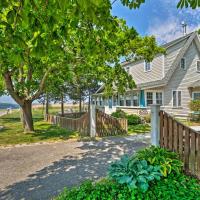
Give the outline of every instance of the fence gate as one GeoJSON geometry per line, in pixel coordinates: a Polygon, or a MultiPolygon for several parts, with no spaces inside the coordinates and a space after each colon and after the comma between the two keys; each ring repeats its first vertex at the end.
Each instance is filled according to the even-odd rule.
{"type": "Polygon", "coordinates": [[[105,136],[111,136],[118,135],[127,134],[127,120],[125,119],[121,119],[115,118],[99,110],[96,110],[96,135],[100,137],[105,136]]]}
{"type": "Polygon", "coordinates": [[[160,145],[161,147],[166,148],[172,151],[179,153],[183,162],[184,162],[184,170],[188,173],[192,174],[200,179],[200,133],[190,128],[179,122],[171,116],[165,112],[164,111],[160,111],[159,116],[160,114],[160,145]]]}

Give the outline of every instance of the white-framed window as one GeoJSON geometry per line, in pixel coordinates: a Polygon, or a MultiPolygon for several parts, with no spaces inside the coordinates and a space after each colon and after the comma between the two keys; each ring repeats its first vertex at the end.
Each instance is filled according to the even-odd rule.
{"type": "Polygon", "coordinates": [[[156,92],[156,104],[162,105],[163,104],[162,101],[162,92],[156,92]]]}
{"type": "Polygon", "coordinates": [[[126,106],[131,106],[131,93],[127,93],[129,94],[126,94],[126,101],[125,104],[126,102],[126,106]]]}
{"type": "Polygon", "coordinates": [[[172,92],[172,96],[173,98],[172,103],[173,107],[181,107],[182,101],[182,95],[181,91],[173,90],[172,92]]]}
{"type": "Polygon", "coordinates": [[[150,105],[153,104],[153,92],[147,92],[146,95],[146,101],[148,107],[150,105]]]}
{"type": "Polygon", "coordinates": [[[150,62],[145,61],[144,64],[144,71],[146,72],[151,71],[152,65],[152,63],[150,62]]]}
{"type": "Polygon", "coordinates": [[[200,100],[200,92],[193,92],[192,95],[192,99],[195,100],[200,100]]]}
{"type": "Polygon", "coordinates": [[[120,106],[124,106],[124,97],[125,96],[121,95],[119,97],[119,104],[120,106]]]}
{"type": "Polygon", "coordinates": [[[133,95],[133,106],[138,107],[139,105],[139,93],[138,92],[134,92],[133,95]]]}
{"type": "Polygon", "coordinates": [[[184,70],[186,70],[186,60],[183,56],[183,58],[181,58],[180,64],[180,68],[184,70]]]}
{"type": "Polygon", "coordinates": [[[197,60],[197,67],[196,65],[197,69],[197,72],[200,72],[200,60],[197,60]]]}

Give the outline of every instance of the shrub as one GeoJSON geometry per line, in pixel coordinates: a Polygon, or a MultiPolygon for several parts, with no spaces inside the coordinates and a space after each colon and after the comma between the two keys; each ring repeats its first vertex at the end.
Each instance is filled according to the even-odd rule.
{"type": "Polygon", "coordinates": [[[63,192],[55,199],[57,200],[115,200],[113,199],[120,200],[127,200],[132,199],[131,196],[132,196],[132,192],[126,185],[122,185],[110,180],[106,179],[100,181],[99,182],[93,183],[91,181],[87,181],[82,184],[78,187],[72,188],[74,189],[69,190],[65,188],[63,192]]]}
{"type": "Polygon", "coordinates": [[[178,154],[175,153],[162,148],[152,146],[149,148],[147,148],[138,152],[137,155],[138,159],[142,159],[147,160],[148,164],[154,165],[155,166],[159,166],[161,167],[160,170],[163,176],[165,176],[165,177],[172,172],[179,174],[182,172],[182,168],[183,164],[178,155],[178,154]]]}
{"type": "Polygon", "coordinates": [[[133,114],[129,115],[126,116],[126,117],[128,121],[128,125],[136,125],[141,124],[141,120],[140,116],[133,114]]]}
{"type": "Polygon", "coordinates": [[[116,118],[126,118],[126,113],[125,112],[121,110],[117,110],[117,111],[112,113],[111,116],[115,117],[116,118]]]}
{"type": "Polygon", "coordinates": [[[149,113],[148,115],[144,115],[143,118],[146,123],[151,123],[151,115],[149,113]]]}
{"type": "Polygon", "coordinates": [[[200,110],[200,100],[192,100],[189,105],[190,109],[193,111],[199,112],[200,110]]]}
{"type": "Polygon", "coordinates": [[[153,166],[148,164],[146,160],[138,160],[138,159],[134,157],[130,158],[126,155],[125,155],[118,161],[114,161],[116,162],[112,163],[109,169],[109,177],[115,180],[119,183],[122,184],[126,184],[129,188],[133,189],[134,188],[138,188],[142,190],[140,191],[146,192],[149,186],[149,182],[155,180],[160,180],[161,175],[159,166],[153,166]]]}

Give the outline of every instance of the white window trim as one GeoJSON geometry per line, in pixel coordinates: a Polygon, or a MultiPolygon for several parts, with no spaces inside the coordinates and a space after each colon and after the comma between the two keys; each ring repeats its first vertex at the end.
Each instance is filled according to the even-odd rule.
{"type": "Polygon", "coordinates": [[[200,70],[198,70],[198,64],[197,66],[198,61],[200,62],[200,60],[199,60],[197,60],[196,63],[196,72],[200,73],[200,70]]]}
{"type": "Polygon", "coordinates": [[[187,58],[183,57],[180,59],[184,59],[185,64],[185,68],[182,68],[181,65],[181,60],[180,63],[180,69],[184,70],[185,71],[187,67],[186,66],[186,59],[187,58]]]}
{"type": "Polygon", "coordinates": [[[162,93],[162,105],[160,106],[164,106],[164,91],[160,90],[149,90],[145,91],[145,103],[146,107],[150,107],[151,106],[147,106],[147,94],[148,92],[152,92],[153,94],[153,104],[156,104],[156,93],[162,93]]]}
{"type": "MultiPolygon", "coordinates": [[[[172,108],[182,108],[182,90],[176,90],[172,90],[172,108]],[[178,94],[178,92],[181,92],[181,106],[177,106],[173,106],[173,97],[174,99],[173,94],[174,91],[178,94]]],[[[177,105],[178,105],[178,99],[177,97],[176,104],[177,105]]]]}
{"type": "Polygon", "coordinates": [[[196,93],[200,93],[200,91],[198,92],[192,92],[192,100],[194,100],[194,94],[196,93]]]}
{"type": "Polygon", "coordinates": [[[152,62],[147,62],[150,63],[150,70],[146,70],[146,61],[144,59],[144,72],[150,72],[152,69],[152,62]]]}

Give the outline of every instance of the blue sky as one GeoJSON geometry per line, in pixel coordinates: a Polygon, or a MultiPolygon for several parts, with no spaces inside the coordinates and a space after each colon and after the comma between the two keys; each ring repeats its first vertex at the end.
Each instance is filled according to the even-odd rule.
{"type": "MultiPolygon", "coordinates": [[[[117,16],[126,20],[128,26],[133,26],[137,31],[141,35],[155,35],[157,40],[159,44],[164,44],[162,43],[168,42],[181,36],[182,36],[181,22],[184,21],[188,24],[187,31],[188,33],[197,29],[200,28],[200,9],[193,10],[191,9],[185,9],[181,10],[176,8],[178,0],[146,0],[145,4],[141,5],[140,9],[135,10],[131,10],[123,6],[119,0],[113,4],[112,13],[113,15],[117,16]]],[[[11,98],[5,96],[0,98],[0,102],[10,102],[15,103],[11,98]]]]}
{"type": "Polygon", "coordinates": [[[113,3],[112,14],[121,18],[125,19],[128,25],[128,26],[132,26],[137,30],[139,34],[144,35],[155,35],[159,44],[167,42],[182,36],[181,22],[184,21],[188,24],[187,29],[188,33],[197,29],[200,28],[200,9],[193,10],[191,9],[177,9],[176,6],[179,0],[146,0],[146,3],[141,6],[140,9],[134,10],[130,10],[122,5],[119,0],[113,3]]]}

